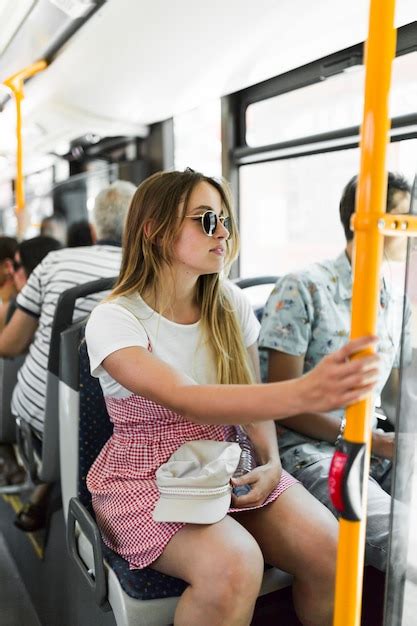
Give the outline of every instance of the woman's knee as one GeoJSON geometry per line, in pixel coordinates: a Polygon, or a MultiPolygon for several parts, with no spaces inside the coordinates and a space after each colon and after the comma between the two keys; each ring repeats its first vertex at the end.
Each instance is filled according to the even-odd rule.
{"type": "MultiPolygon", "coordinates": [[[[338,522],[331,512],[323,505],[304,490],[299,490],[297,495],[294,489],[291,513],[285,519],[285,532],[281,533],[281,538],[284,543],[290,544],[291,549],[287,554],[289,571],[298,579],[305,582],[316,579],[329,581],[334,575],[336,563],[338,536],[338,522]]],[[[281,568],[286,569],[284,561],[281,568]]]]}
{"type": "Polygon", "coordinates": [[[217,555],[216,562],[211,569],[210,579],[200,580],[200,592],[210,597],[210,602],[216,604],[221,612],[236,604],[236,598],[246,598],[249,603],[253,603],[258,595],[262,582],[264,566],[264,561],[258,544],[254,540],[246,542],[237,549],[231,548],[225,551],[221,555],[217,555]]]}
{"type": "Polygon", "coordinates": [[[303,568],[303,573],[307,573],[314,578],[317,577],[322,580],[333,580],[335,574],[336,566],[338,538],[338,523],[331,512],[323,508],[321,518],[311,529],[311,540],[309,544],[308,552],[305,556],[307,563],[307,568],[303,568]]]}

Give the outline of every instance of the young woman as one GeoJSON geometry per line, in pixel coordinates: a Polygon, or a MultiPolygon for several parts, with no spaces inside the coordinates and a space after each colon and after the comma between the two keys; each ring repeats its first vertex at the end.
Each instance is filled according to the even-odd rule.
{"type": "Polygon", "coordinates": [[[280,419],[305,409],[326,410],[354,402],[370,392],[378,373],[375,355],[349,361],[350,355],[373,344],[374,338],[356,340],[325,360],[311,373],[295,381],[260,386],[257,347],[258,323],[243,293],[222,278],[238,252],[238,238],[228,194],[223,184],[190,170],[155,174],[140,185],[132,201],[126,222],[120,278],[109,300],[95,308],[87,325],[86,336],[92,371],[100,380],[115,431],[90,470],[87,482],[104,541],[129,561],[131,568],[151,567],[189,582],[178,604],[174,625],[248,626],[262,580],[264,560],[293,574],[294,603],[301,622],[307,626],[324,626],[331,623],[337,530],[336,519],[280,466],[273,419],[280,419]],[[261,465],[234,484],[251,484],[249,494],[233,498],[231,514],[212,526],[154,522],[152,514],[158,495],[154,473],[183,442],[199,439],[228,440],[236,423],[243,424],[254,445],[261,465]]]}

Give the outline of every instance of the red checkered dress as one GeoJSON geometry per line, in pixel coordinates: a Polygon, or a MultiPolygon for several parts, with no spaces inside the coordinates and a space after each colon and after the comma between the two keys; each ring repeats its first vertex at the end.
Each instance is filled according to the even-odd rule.
{"type": "MultiPolygon", "coordinates": [[[[176,413],[140,396],[132,395],[122,399],[106,397],[106,405],[114,427],[114,433],[104,447],[89,471],[86,484],[92,495],[93,506],[104,543],[128,561],[131,569],[143,568],[149,565],[159,557],[174,534],[183,527],[183,523],[154,522],[152,514],[159,496],[155,478],[156,471],[184,442],[202,439],[222,441],[234,439],[233,427],[218,425],[204,425],[192,423],[176,413]]],[[[283,470],[280,482],[262,506],[271,502],[297,481],[283,470]]]]}

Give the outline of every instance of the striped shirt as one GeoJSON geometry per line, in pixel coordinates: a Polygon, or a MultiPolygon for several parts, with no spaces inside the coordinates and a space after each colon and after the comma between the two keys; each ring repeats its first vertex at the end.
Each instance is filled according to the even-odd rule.
{"type": "MultiPolygon", "coordinates": [[[[43,427],[45,408],[47,368],[52,324],[56,306],[60,295],[65,291],[75,286],[101,278],[117,276],[119,272],[121,259],[121,248],[113,245],[101,244],[95,246],[63,249],[49,253],[30,275],[27,283],[17,297],[17,307],[26,313],[38,319],[38,326],[24,363],[18,374],[18,381],[14,390],[12,400],[12,410],[13,414],[24,419],[39,433],[43,433],[43,427]]],[[[75,320],[88,315],[96,304],[105,296],[103,292],[77,300],[73,318],[75,320]]]]}

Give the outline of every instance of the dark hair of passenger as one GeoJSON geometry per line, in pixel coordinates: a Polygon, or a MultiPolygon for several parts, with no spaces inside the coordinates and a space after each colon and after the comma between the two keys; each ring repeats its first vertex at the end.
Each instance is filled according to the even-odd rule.
{"type": "Polygon", "coordinates": [[[17,240],[13,237],[5,236],[0,236],[0,262],[4,262],[7,258],[13,260],[18,244],[17,240]]]}
{"type": "Polygon", "coordinates": [[[28,278],[37,265],[40,263],[49,252],[61,249],[63,247],[61,243],[52,237],[44,236],[38,236],[21,242],[17,247],[17,252],[19,252],[21,264],[28,278]]]}
{"type": "Polygon", "coordinates": [[[69,247],[90,246],[94,244],[92,236],[90,223],[86,220],[82,220],[72,223],[68,230],[67,239],[67,246],[69,247]]]}
{"type": "MultiPolygon", "coordinates": [[[[344,188],[340,202],[339,210],[340,212],[340,219],[344,229],[346,239],[349,243],[353,238],[353,233],[350,228],[351,217],[355,210],[355,204],[358,176],[354,175],[344,188]]],[[[387,202],[386,211],[391,212],[394,207],[394,195],[396,192],[411,193],[411,188],[405,177],[400,174],[388,172],[387,202]]]]}

